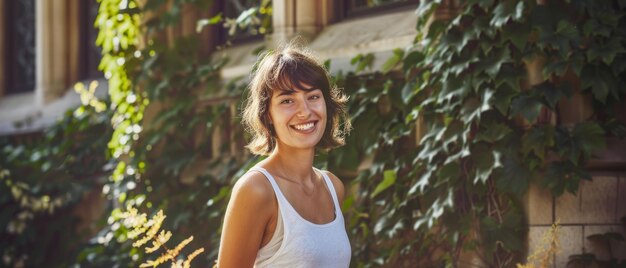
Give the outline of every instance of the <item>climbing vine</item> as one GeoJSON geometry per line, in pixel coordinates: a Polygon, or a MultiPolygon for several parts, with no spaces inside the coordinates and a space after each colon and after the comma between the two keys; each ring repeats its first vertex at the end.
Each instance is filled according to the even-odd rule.
{"type": "MultiPolygon", "coordinates": [[[[557,196],[567,191],[576,193],[580,180],[591,178],[584,167],[594,152],[604,147],[606,135],[624,137],[624,125],[615,118],[615,106],[623,101],[624,92],[618,85],[624,82],[624,8],[619,3],[506,1],[470,1],[459,7],[450,19],[436,19],[439,1],[424,1],[417,10],[419,34],[411,48],[396,50],[380,71],[371,72],[372,54],[354,56],[355,72],[337,74],[334,79],[351,97],[349,108],[356,135],[349,136],[346,146],[319,156],[316,164],[340,174],[354,190],[344,204],[354,251],[353,265],[357,267],[419,265],[427,266],[461,264],[478,259],[483,266],[511,266],[523,260],[525,221],[520,201],[530,183],[537,183],[557,196]],[[594,114],[577,122],[561,121],[565,102],[575,96],[589,98],[594,114]],[[531,72],[538,69],[539,79],[530,80],[531,72]]],[[[209,263],[216,257],[221,217],[232,182],[258,159],[232,155],[228,145],[244,136],[234,115],[246,81],[236,81],[221,85],[216,75],[223,61],[198,58],[198,44],[193,36],[185,36],[168,45],[149,36],[135,63],[134,89],[147,99],[165,103],[149,129],[144,129],[134,145],[137,149],[132,161],[142,162],[141,178],[129,176],[135,188],[123,192],[135,200],[157,206],[177,220],[173,230],[185,230],[185,225],[202,226],[206,231],[200,241],[211,241],[207,256],[199,256],[209,263]],[[234,140],[215,145],[208,139],[190,139],[194,135],[207,136],[221,127],[230,126],[234,140]],[[198,106],[198,89],[223,101],[198,106]],[[200,163],[206,170],[187,179],[187,169],[200,163]],[[223,157],[211,158],[216,151],[223,157]]],[[[180,9],[183,2],[172,1],[168,9],[149,24],[161,26],[145,32],[154,33],[176,23],[170,13],[180,9]]],[[[148,1],[146,7],[157,11],[166,2],[148,1]]],[[[202,22],[219,22],[221,18],[215,17],[202,22]]],[[[122,236],[121,228],[108,231],[122,236]]]]}
{"type": "MultiPolygon", "coordinates": [[[[580,181],[592,178],[585,167],[595,152],[607,146],[607,137],[624,138],[626,126],[616,116],[624,100],[626,73],[626,14],[624,1],[471,1],[455,7],[450,18],[441,18],[442,1],[422,1],[416,11],[420,31],[411,47],[395,50],[380,70],[371,70],[374,54],[356,55],[352,61],[355,71],[335,74],[333,80],[350,96],[349,109],[354,129],[345,146],[327,153],[320,152],[315,165],[340,175],[350,190],[343,205],[353,249],[352,267],[463,266],[469,262],[487,267],[509,267],[525,259],[525,218],[521,201],[531,182],[551,191],[554,196],[577,191],[580,181]],[[589,116],[566,121],[567,102],[578,97],[589,103],[589,116]]],[[[190,248],[206,248],[200,255],[180,256],[178,263],[194,257],[193,265],[212,266],[217,254],[222,216],[233,182],[259,159],[241,152],[245,136],[237,115],[246,80],[221,81],[218,73],[227,60],[204,53],[200,35],[210,27],[231,27],[236,32],[271,33],[271,1],[265,1],[232,19],[216,13],[198,20],[196,34],[171,35],[186,7],[208,12],[213,0],[144,0],[101,0],[96,23],[103,55],[100,67],[108,81],[110,105],[85,97],[86,103],[45,134],[45,142],[34,146],[3,142],[0,203],[12,208],[1,212],[0,225],[3,231],[4,255],[11,255],[11,264],[27,260],[22,257],[34,245],[41,228],[35,223],[49,211],[63,211],[66,204],[76,203],[88,187],[101,188],[111,204],[98,232],[76,256],[76,264],[93,267],[136,266],[146,262],[145,252],[132,247],[131,228],[118,222],[126,205],[144,207],[148,216],[162,209],[168,218],[162,227],[172,231],[171,243],[180,243],[193,234],[190,248]],[[75,184],[75,173],[105,176],[103,184],[75,184]],[[62,184],[35,182],[52,174],[57,175],[62,184]],[[67,196],[55,193],[69,185],[74,186],[67,196]]],[[[41,259],[28,259],[35,267],[49,258],[41,254],[41,259]]]]}
{"type": "Polygon", "coordinates": [[[106,150],[108,139],[112,130],[109,123],[111,116],[107,109],[108,103],[95,99],[93,93],[97,88],[97,83],[92,83],[87,90],[81,83],[75,86],[76,91],[81,94],[82,105],[72,110],[67,111],[55,125],[40,133],[22,136],[22,141],[14,137],[0,137],[0,244],[1,266],[6,267],[66,267],[72,263],[71,257],[82,241],[87,240],[94,231],[92,219],[80,213],[90,209],[83,204],[86,195],[99,195],[100,188],[110,173],[113,162],[106,158],[106,150]]]}

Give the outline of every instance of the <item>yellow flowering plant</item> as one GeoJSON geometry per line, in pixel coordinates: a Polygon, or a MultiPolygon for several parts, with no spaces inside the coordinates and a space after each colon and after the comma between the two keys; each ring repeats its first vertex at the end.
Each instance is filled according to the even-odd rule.
{"type": "Polygon", "coordinates": [[[197,256],[204,252],[204,248],[197,249],[187,256],[186,259],[178,258],[183,248],[189,244],[193,239],[193,235],[187,238],[171,249],[166,246],[172,235],[171,231],[161,229],[163,222],[166,217],[161,209],[153,216],[149,220],[145,213],[139,213],[137,209],[129,205],[127,211],[123,212],[120,218],[125,226],[131,230],[128,234],[128,238],[134,240],[132,246],[138,248],[145,247],[146,254],[151,254],[163,249],[163,253],[157,258],[153,260],[149,260],[138,267],[156,267],[167,262],[171,262],[171,268],[189,268],[192,260],[197,256]],[[149,241],[153,242],[151,246],[147,246],[149,241]]]}
{"type": "Polygon", "coordinates": [[[516,267],[519,268],[544,268],[551,267],[552,261],[555,254],[559,252],[560,246],[559,242],[558,237],[560,231],[560,227],[558,221],[552,224],[552,227],[543,234],[539,243],[532,253],[528,256],[526,264],[517,264],[516,267]]]}

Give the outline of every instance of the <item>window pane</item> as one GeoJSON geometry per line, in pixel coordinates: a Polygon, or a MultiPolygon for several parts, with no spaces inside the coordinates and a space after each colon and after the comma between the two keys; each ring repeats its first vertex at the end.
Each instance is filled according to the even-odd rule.
{"type": "Polygon", "coordinates": [[[2,17],[5,18],[6,32],[5,38],[6,42],[6,48],[5,55],[7,60],[5,65],[6,75],[6,94],[13,94],[34,91],[35,85],[35,39],[36,35],[35,30],[35,0],[21,0],[19,1],[5,1],[6,8],[2,17]]]}
{"type": "Polygon", "coordinates": [[[80,54],[79,63],[80,67],[79,72],[79,79],[94,79],[104,76],[97,68],[101,57],[100,47],[96,46],[96,41],[98,30],[93,26],[98,12],[99,3],[95,0],[81,0],[80,3],[80,54]]]}

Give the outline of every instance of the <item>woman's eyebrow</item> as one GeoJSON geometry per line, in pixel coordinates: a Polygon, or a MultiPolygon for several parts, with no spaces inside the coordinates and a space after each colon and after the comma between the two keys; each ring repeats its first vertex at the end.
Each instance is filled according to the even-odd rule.
{"type": "MultiPolygon", "coordinates": [[[[296,90],[283,90],[278,94],[278,98],[279,97],[287,95],[292,95],[298,91],[296,90]]],[[[302,91],[306,91],[306,93],[309,93],[316,90],[322,90],[318,88],[310,88],[306,90],[300,90],[302,91]]]]}
{"type": "Polygon", "coordinates": [[[279,93],[278,97],[286,95],[292,95],[296,92],[294,91],[288,91],[285,90],[281,91],[281,93],[279,93]]]}

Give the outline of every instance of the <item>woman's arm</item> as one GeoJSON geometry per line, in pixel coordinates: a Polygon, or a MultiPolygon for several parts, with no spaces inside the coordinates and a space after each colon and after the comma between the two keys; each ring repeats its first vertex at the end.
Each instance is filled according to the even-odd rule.
{"type": "Polygon", "coordinates": [[[251,172],[244,175],[234,186],[230,200],[227,207],[222,232],[218,260],[218,268],[245,267],[252,267],[261,245],[264,232],[272,214],[274,195],[273,190],[263,175],[256,172],[251,172]]]}

